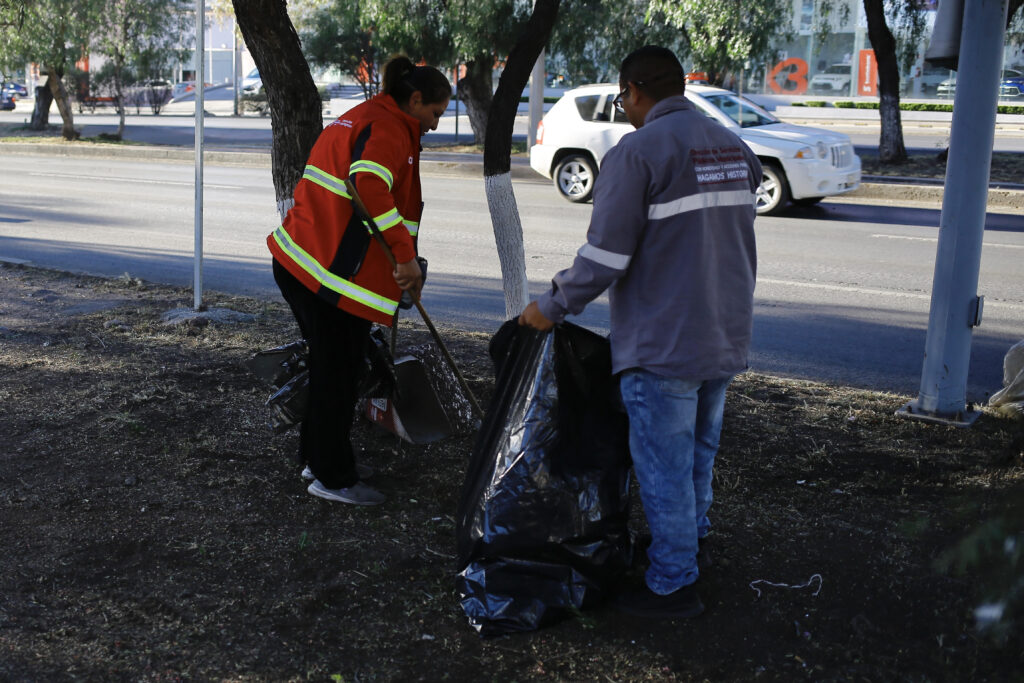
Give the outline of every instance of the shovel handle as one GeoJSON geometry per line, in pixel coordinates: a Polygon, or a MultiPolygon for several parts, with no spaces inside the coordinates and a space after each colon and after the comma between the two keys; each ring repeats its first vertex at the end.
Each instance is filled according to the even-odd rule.
{"type": "MultiPolygon", "coordinates": [[[[430,332],[460,384],[477,416],[482,419],[484,415],[483,411],[433,324],[419,299],[415,298],[414,303],[430,332]]],[[[392,267],[397,269],[397,263],[392,251],[359,195],[351,178],[345,178],[344,184],[357,211],[370,228],[371,232],[382,248],[392,267]]]]}

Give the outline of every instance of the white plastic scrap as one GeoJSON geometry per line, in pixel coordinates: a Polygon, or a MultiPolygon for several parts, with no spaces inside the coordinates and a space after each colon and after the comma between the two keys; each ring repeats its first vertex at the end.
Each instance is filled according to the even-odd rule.
{"type": "Polygon", "coordinates": [[[1024,339],[1011,347],[1004,358],[1003,389],[992,395],[989,400],[989,407],[996,407],[1008,412],[1015,412],[1019,414],[1024,414],[1024,339]]]}
{"type": "Polygon", "coordinates": [[[818,588],[811,594],[816,597],[821,591],[823,584],[823,579],[821,575],[816,573],[812,575],[806,583],[799,585],[793,585],[782,583],[771,582],[763,579],[754,580],[748,586],[757,593],[757,598],[761,597],[762,593],[760,589],[756,587],[758,583],[774,587],[794,589],[801,589],[809,587],[816,581],[818,582],[818,588]]]}

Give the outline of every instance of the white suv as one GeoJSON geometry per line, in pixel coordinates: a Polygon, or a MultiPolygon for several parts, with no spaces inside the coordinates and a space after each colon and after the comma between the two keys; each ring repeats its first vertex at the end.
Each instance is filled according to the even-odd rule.
{"type": "Polygon", "coordinates": [[[843,96],[849,96],[852,77],[852,69],[850,64],[833,64],[823,71],[812,76],[809,85],[810,89],[813,93],[826,94],[837,94],[843,96]]]}
{"type": "MultiPolygon", "coordinates": [[[[763,109],[727,90],[713,87],[687,84],[685,95],[702,113],[736,132],[762,161],[764,177],[757,194],[757,214],[762,215],[778,212],[790,201],[804,205],[814,204],[826,197],[852,191],[860,185],[861,163],[847,135],[826,130],[783,123],[763,109]]],[[[615,85],[603,84],[580,87],[566,92],[538,124],[537,144],[530,149],[530,166],[544,177],[552,178],[557,189],[568,201],[581,202],[590,200],[603,157],[622,137],[633,129],[623,114],[614,109],[612,102],[620,89],[615,85]]]]}

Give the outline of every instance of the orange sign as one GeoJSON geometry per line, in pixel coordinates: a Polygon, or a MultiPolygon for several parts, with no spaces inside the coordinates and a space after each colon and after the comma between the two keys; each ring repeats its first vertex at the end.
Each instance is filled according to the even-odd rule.
{"type": "Polygon", "coordinates": [[[857,95],[864,95],[873,96],[877,95],[877,86],[878,80],[877,65],[874,50],[860,50],[859,61],[857,95]]]}
{"type": "Polygon", "coordinates": [[[808,66],[805,60],[793,57],[781,61],[775,65],[768,75],[767,82],[771,90],[777,94],[803,94],[807,91],[808,85],[807,75],[808,71],[808,66]],[[781,84],[779,80],[780,76],[784,77],[781,84]]]}

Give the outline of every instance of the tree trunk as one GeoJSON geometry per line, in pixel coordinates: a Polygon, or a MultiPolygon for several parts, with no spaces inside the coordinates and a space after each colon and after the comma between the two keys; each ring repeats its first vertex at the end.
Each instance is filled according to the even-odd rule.
{"type": "Polygon", "coordinates": [[[529,301],[523,234],[511,180],[510,167],[512,132],[522,92],[526,86],[534,65],[549,39],[558,11],[561,0],[536,0],[531,17],[508,57],[489,111],[484,140],[484,165],[485,189],[502,272],[507,318],[514,318],[525,308],[529,301]]]}
{"type": "Polygon", "coordinates": [[[115,99],[115,104],[119,117],[119,123],[116,134],[116,140],[122,140],[125,128],[126,108],[123,86],[123,69],[125,58],[120,54],[115,60],[115,73],[114,77],[115,99]]]}
{"type": "Polygon", "coordinates": [[[900,164],[908,160],[903,139],[899,101],[899,91],[900,77],[896,54],[896,42],[886,23],[884,0],[863,0],[867,19],[869,38],[874,51],[878,70],[879,107],[880,121],[879,162],[886,164],[900,164]]]}
{"type": "Polygon", "coordinates": [[[49,125],[49,114],[53,99],[52,94],[47,86],[37,86],[35,89],[35,100],[34,109],[29,126],[29,130],[42,131],[47,129],[49,125]]]}
{"type": "Polygon", "coordinates": [[[488,114],[492,107],[493,71],[493,57],[489,55],[484,55],[466,63],[466,76],[459,80],[457,90],[462,98],[466,105],[466,112],[469,119],[474,136],[474,142],[485,142],[488,128],[488,114]]]}
{"type": "Polygon", "coordinates": [[[293,190],[302,176],[311,149],[323,128],[321,100],[302,52],[299,39],[287,13],[286,0],[232,0],[241,33],[260,73],[269,106],[273,134],[272,149],[272,171],[278,210],[282,218],[294,203],[293,190]]]}
{"type": "Polygon", "coordinates": [[[52,98],[56,102],[62,118],[62,136],[69,141],[76,140],[80,134],[74,129],[73,113],[68,94],[62,80],[63,74],[58,72],[53,66],[47,65],[47,82],[52,98]]]}

